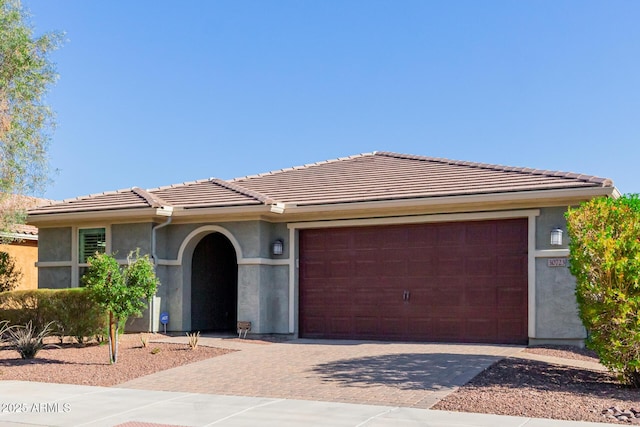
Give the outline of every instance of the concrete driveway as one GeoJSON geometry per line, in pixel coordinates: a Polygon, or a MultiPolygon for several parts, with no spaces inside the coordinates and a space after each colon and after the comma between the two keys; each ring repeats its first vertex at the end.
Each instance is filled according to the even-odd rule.
{"type": "MultiPolygon", "coordinates": [[[[432,344],[312,340],[301,339],[277,343],[262,344],[255,341],[201,336],[199,344],[240,350],[232,353],[139,378],[117,386],[121,388],[287,399],[309,400],[420,408],[429,408],[489,366],[502,358],[519,353],[523,347],[492,345],[432,344]]],[[[177,337],[162,341],[186,343],[186,337],[177,337]]]]}

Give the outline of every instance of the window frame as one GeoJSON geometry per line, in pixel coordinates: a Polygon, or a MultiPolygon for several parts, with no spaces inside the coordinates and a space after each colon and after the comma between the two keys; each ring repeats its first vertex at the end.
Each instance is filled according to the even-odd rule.
{"type": "Polygon", "coordinates": [[[83,261],[80,257],[82,244],[81,239],[83,229],[84,230],[91,230],[104,229],[104,253],[111,253],[111,244],[110,227],[103,224],[89,224],[91,225],[86,225],[75,227],[74,238],[72,280],[72,287],[78,287],[82,286],[81,280],[82,274],[82,270],[87,268],[89,263],[83,261]]]}

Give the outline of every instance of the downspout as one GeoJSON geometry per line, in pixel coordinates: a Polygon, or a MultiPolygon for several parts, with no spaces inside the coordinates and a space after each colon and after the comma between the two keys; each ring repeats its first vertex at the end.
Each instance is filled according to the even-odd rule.
{"type": "MultiPolygon", "coordinates": [[[[165,222],[157,225],[152,228],[152,233],[151,248],[153,265],[155,271],[157,268],[157,261],[158,259],[156,249],[156,234],[158,229],[168,226],[172,222],[172,218],[170,215],[165,222]]],[[[153,333],[155,328],[154,316],[155,312],[155,304],[156,296],[154,295],[151,299],[150,303],[149,316],[149,332],[153,333]]]]}

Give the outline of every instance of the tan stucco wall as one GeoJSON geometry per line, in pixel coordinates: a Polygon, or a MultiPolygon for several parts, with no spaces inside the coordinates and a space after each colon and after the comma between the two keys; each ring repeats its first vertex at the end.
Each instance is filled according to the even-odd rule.
{"type": "Polygon", "coordinates": [[[15,261],[17,266],[23,274],[21,281],[17,289],[23,290],[32,289],[37,289],[38,285],[38,273],[35,264],[37,260],[38,252],[37,241],[25,240],[18,243],[4,244],[0,244],[0,250],[8,253],[15,261]]]}

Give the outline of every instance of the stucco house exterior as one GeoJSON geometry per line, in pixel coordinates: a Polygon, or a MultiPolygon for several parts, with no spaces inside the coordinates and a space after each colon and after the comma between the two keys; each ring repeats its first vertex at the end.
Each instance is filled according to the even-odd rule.
{"type": "Polygon", "coordinates": [[[573,279],[567,268],[567,233],[552,245],[551,233],[556,239],[565,228],[564,213],[568,207],[597,196],[620,196],[611,180],[580,174],[466,162],[385,152],[374,152],[229,180],[209,179],[146,190],[134,188],[70,199],[30,210],[28,222],[39,228],[39,288],[79,287],[88,256],[98,250],[113,253],[124,262],[128,252],[137,248],[153,257],[161,284],[148,312],[131,324],[130,329],[161,331],[160,312],[169,313],[168,331],[235,331],[237,321],[250,321],[253,334],[285,334],[313,338],[509,343],[582,343],[586,333],[577,315],[573,279]]]}
{"type": "MultiPolygon", "coordinates": [[[[7,233],[0,233],[0,251],[5,252],[14,260],[17,268],[22,274],[20,282],[16,290],[38,289],[38,272],[36,265],[38,254],[38,229],[32,225],[18,224],[14,224],[7,233]]],[[[0,205],[0,210],[11,209],[15,209],[19,205],[22,209],[50,203],[50,201],[45,199],[24,196],[12,195],[5,198],[0,205]]]]}

